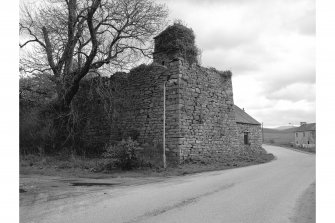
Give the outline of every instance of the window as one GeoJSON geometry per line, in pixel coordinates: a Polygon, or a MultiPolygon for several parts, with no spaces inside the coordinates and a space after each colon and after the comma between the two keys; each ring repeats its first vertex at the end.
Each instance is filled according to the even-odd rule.
{"type": "Polygon", "coordinates": [[[303,137],[305,137],[305,132],[303,132],[303,137]]]}
{"type": "Polygon", "coordinates": [[[244,144],[247,145],[249,144],[249,132],[244,132],[244,144]]]}
{"type": "Polygon", "coordinates": [[[298,137],[298,133],[296,131],[296,137],[298,137]]]}

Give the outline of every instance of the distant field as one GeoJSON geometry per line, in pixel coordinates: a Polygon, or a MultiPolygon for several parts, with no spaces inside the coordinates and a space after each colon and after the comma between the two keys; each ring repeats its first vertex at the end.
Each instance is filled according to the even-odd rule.
{"type": "MultiPolygon", "coordinates": [[[[286,147],[293,147],[294,141],[294,134],[295,128],[287,129],[283,130],[271,129],[265,128],[263,129],[264,133],[264,143],[269,144],[286,147]]],[[[295,149],[301,150],[307,152],[315,153],[316,152],[315,147],[313,148],[307,148],[295,147],[295,149]]]]}
{"type": "Polygon", "coordinates": [[[264,128],[264,143],[276,145],[283,146],[291,147],[291,142],[294,142],[294,134],[292,130],[290,131],[283,131],[272,129],[268,129],[264,128]]]}

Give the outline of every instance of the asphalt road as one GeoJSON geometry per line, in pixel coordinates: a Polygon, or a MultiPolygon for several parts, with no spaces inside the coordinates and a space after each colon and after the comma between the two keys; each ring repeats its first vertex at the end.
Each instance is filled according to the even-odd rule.
{"type": "Polygon", "coordinates": [[[299,215],[311,214],[311,210],[300,213],[302,197],[315,181],[315,155],[302,153],[278,147],[265,145],[264,148],[276,156],[276,160],[265,164],[228,170],[211,172],[181,177],[174,177],[161,182],[143,185],[108,189],[89,196],[73,199],[65,199],[55,205],[44,207],[44,213],[28,213],[32,217],[26,218],[20,212],[21,222],[66,222],[77,223],[93,222],[97,223],[142,222],[162,223],[167,222],[206,222],[235,223],[239,222],[246,223],[275,223],[298,222],[299,215]]]}

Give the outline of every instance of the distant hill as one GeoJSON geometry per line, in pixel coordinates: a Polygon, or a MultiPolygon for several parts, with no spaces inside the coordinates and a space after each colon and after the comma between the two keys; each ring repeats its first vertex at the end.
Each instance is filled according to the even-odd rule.
{"type": "Polygon", "coordinates": [[[273,128],[263,128],[264,133],[280,133],[281,131],[277,129],[273,128]]]}
{"type": "Polygon", "coordinates": [[[280,127],[276,128],[264,128],[264,134],[265,132],[268,133],[290,133],[294,132],[296,128],[299,128],[297,127],[293,127],[292,129],[292,127],[284,129],[280,129],[280,127]]]}
{"type": "Polygon", "coordinates": [[[292,128],[282,130],[279,131],[287,133],[291,133],[295,132],[296,129],[300,127],[292,127],[294,128],[292,128]]]}
{"type": "Polygon", "coordinates": [[[274,129],[280,130],[284,130],[292,128],[295,128],[291,126],[281,126],[274,129]]]}

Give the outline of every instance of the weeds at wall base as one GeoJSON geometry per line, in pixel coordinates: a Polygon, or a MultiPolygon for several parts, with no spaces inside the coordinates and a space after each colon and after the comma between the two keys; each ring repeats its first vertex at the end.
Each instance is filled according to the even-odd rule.
{"type": "Polygon", "coordinates": [[[271,154],[263,154],[256,159],[251,158],[240,160],[237,159],[233,161],[217,163],[201,163],[197,162],[191,163],[186,163],[173,167],[168,167],[167,169],[157,166],[142,166],[131,171],[120,170],[122,168],[114,168],[112,164],[108,160],[99,158],[92,159],[74,156],[66,160],[60,158],[56,156],[45,156],[29,155],[20,157],[20,174],[36,174],[54,176],[96,178],[130,177],[157,177],[178,176],[209,171],[222,170],[234,168],[260,164],[272,161],[275,157],[271,154]]]}

